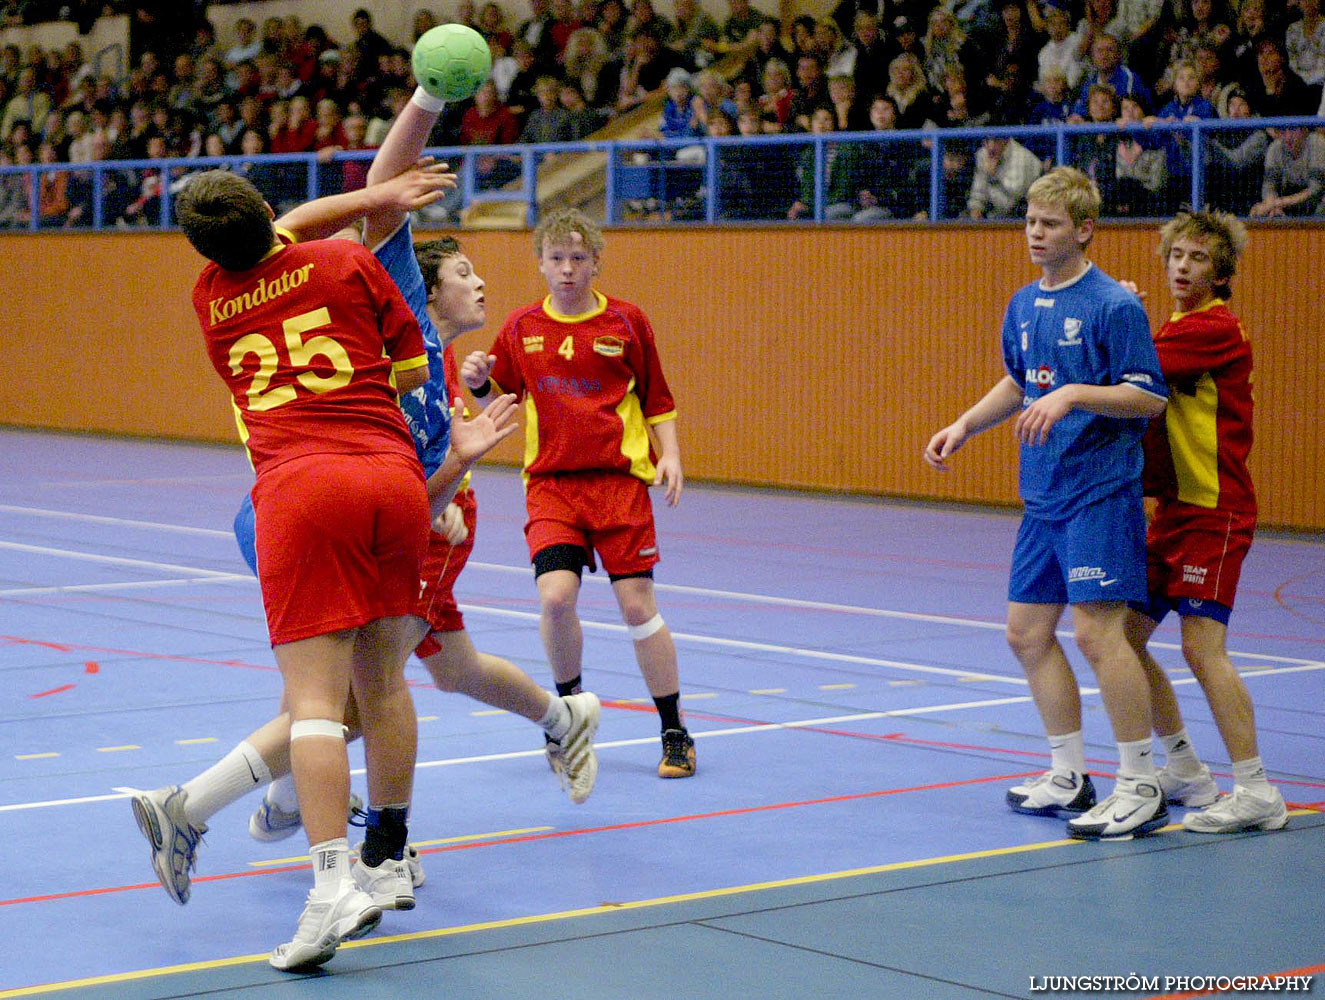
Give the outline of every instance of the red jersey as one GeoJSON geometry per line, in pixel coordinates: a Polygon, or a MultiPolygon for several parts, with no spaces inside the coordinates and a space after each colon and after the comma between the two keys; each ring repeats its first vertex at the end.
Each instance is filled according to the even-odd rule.
{"type": "Polygon", "coordinates": [[[209,263],[195,285],[193,299],[210,360],[231,391],[240,435],[256,471],[296,456],[319,453],[359,454],[393,452],[414,457],[415,451],[398,404],[392,373],[427,365],[421,330],[399,291],[371,252],[349,241],[320,241],[302,245],[280,244],[252,269],[236,273],[209,263]]]}
{"type": "Polygon", "coordinates": [[[623,472],[652,484],[656,473],[646,427],[676,418],[675,404],[661,368],[651,327],[643,312],[633,304],[595,292],[596,307],[578,316],[564,316],[553,311],[550,299],[517,311],[506,320],[490,352],[497,358],[491,377],[498,390],[523,396],[525,407],[525,473],[529,476],[589,470],[623,472]]]}
{"type": "Polygon", "coordinates": [[[1252,354],[1248,334],[1223,300],[1218,299],[1192,313],[1175,313],[1156,333],[1155,344],[1163,376],[1171,389],[1166,411],[1150,423],[1145,440],[1145,494],[1221,511],[1255,513],[1255,490],[1246,464],[1253,438],[1252,354]]]}

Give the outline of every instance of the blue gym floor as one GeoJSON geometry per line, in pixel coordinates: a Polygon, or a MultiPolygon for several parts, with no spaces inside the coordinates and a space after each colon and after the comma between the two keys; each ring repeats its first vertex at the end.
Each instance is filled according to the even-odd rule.
{"type": "MultiPolygon", "coordinates": [[[[585,684],[604,699],[598,786],[584,806],[570,804],[543,762],[540,732],[527,721],[433,689],[417,662],[409,667],[421,724],[412,835],[428,871],[415,911],[388,914],[374,935],[343,947],[319,975],[291,977],[267,966],[267,950],[290,936],[310,882],[302,837],[261,845],[246,835],[255,795],[216,814],[201,850],[191,903],[178,908],[156,883],[124,789],[180,782],[209,765],[273,713],[281,692],[256,587],[237,554],[228,526],[252,475],[239,449],[0,429],[0,659],[6,706],[0,721],[0,837],[7,866],[0,894],[0,997],[206,997],[687,998],[947,998],[1083,996],[1063,976],[1135,977],[1110,997],[1204,996],[1202,977],[1325,973],[1325,541],[1262,534],[1251,551],[1229,640],[1256,705],[1263,758],[1294,812],[1284,832],[1203,838],[1174,827],[1132,843],[1088,844],[1066,840],[1062,822],[1014,815],[1002,803],[1005,786],[1046,767],[1045,742],[1024,681],[1002,638],[1007,564],[1017,521],[1012,513],[690,485],[678,510],[660,508],[659,603],[680,649],[684,711],[699,748],[696,779],[659,781],[657,724],[605,578],[584,581],[585,684]]],[[[517,474],[483,467],[475,478],[481,511],[476,552],[457,589],[478,648],[509,657],[546,685],[517,474]]],[[[1197,747],[1227,789],[1230,766],[1198,687],[1183,666],[1173,625],[1157,633],[1159,659],[1171,670],[1197,747]]],[[[1107,789],[1117,757],[1089,670],[1081,666],[1089,757],[1107,789]]]]}

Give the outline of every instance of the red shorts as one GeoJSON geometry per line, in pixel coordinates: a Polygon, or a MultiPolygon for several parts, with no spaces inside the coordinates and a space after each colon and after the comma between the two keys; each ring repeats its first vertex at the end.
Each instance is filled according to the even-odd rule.
{"type": "Polygon", "coordinates": [[[354,455],[316,454],[288,460],[260,474],[252,491],[260,581],[272,646],[356,627],[380,618],[412,614],[429,524],[429,507],[421,469],[416,458],[393,454],[354,455]]]}
{"type": "MultiPolygon", "coordinates": [[[[454,546],[434,530],[429,536],[427,549],[420,574],[421,588],[413,613],[428,622],[430,632],[457,632],[464,629],[464,623],[454,595],[453,588],[474,547],[477,512],[476,498],[472,490],[464,490],[457,493],[453,501],[460,507],[468,533],[466,540],[454,546]]],[[[417,648],[415,653],[422,659],[439,651],[440,647],[428,635],[417,648]]]]}
{"type": "Polygon", "coordinates": [[[1169,597],[1211,601],[1232,609],[1242,565],[1251,544],[1256,523],[1256,514],[1230,512],[1203,508],[1180,502],[1172,501],[1159,507],[1148,528],[1147,539],[1148,591],[1169,597]]]}
{"type": "Polygon", "coordinates": [[[526,490],[527,522],[525,532],[531,558],[552,545],[567,544],[584,547],[590,569],[594,569],[593,552],[597,552],[604,568],[610,575],[631,575],[649,571],[659,560],[652,508],[647,486],[641,479],[619,472],[578,472],[530,478],[526,490]]]}

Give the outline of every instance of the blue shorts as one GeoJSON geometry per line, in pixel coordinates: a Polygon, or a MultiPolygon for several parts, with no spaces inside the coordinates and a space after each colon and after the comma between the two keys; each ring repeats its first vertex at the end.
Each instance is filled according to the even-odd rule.
{"type": "Polygon", "coordinates": [[[256,532],[255,513],[250,494],[245,494],[241,506],[236,514],[233,524],[235,537],[242,556],[252,572],[257,575],[256,532]]]}
{"type": "Polygon", "coordinates": [[[1161,623],[1170,611],[1176,611],[1180,618],[1189,616],[1209,618],[1227,626],[1231,616],[1231,607],[1212,600],[1186,597],[1171,597],[1161,593],[1151,593],[1145,602],[1129,601],[1129,607],[1157,623],[1161,623]]]}
{"type": "Polygon", "coordinates": [[[1026,515],[1020,526],[1013,555],[1008,597],[1012,602],[1038,604],[1077,604],[1100,601],[1145,601],[1147,595],[1145,542],[1146,528],[1143,505],[1140,496],[1114,495],[1089,505],[1068,519],[1049,521],[1026,515]]]}

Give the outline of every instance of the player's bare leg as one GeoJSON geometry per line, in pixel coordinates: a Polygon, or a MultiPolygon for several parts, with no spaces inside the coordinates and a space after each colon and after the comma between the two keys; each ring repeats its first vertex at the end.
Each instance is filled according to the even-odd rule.
{"type": "Polygon", "coordinates": [[[581,584],[579,575],[568,570],[552,570],[541,574],[536,578],[540,602],[540,634],[554,679],[559,687],[579,678],[582,672],[583,632],[576,608],[581,584]]]}
{"type": "Polygon", "coordinates": [[[621,577],[613,582],[613,589],[633,643],[638,664],[660,716],[663,752],[658,771],[660,777],[677,778],[694,776],[696,765],[695,745],[681,718],[679,702],[679,671],[674,641],[657,608],[654,584],[650,577],[621,577]]]}

